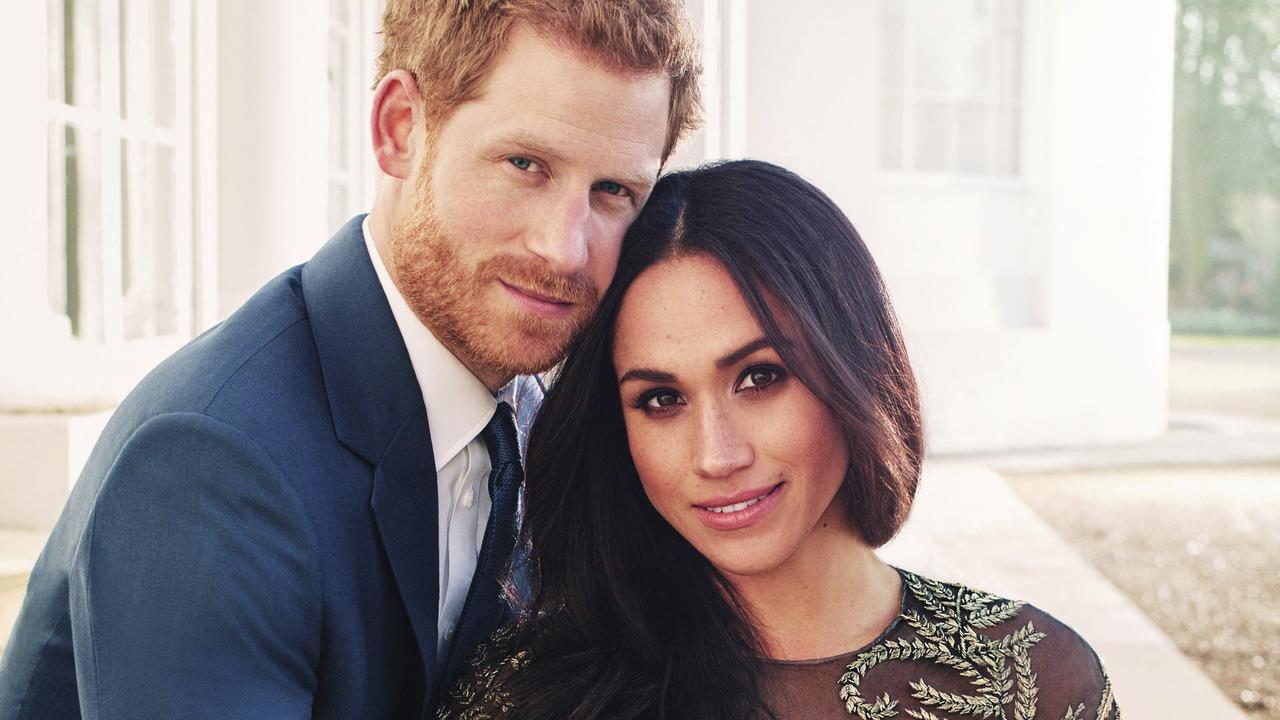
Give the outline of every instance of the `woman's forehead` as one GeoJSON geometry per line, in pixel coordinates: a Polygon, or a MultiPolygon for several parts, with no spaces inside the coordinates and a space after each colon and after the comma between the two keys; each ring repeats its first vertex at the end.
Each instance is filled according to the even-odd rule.
{"type": "Polygon", "coordinates": [[[668,260],[653,266],[639,275],[624,296],[615,327],[614,360],[675,362],[718,357],[762,335],[763,331],[732,278],[720,262],[705,255],[693,255],[668,260]]]}

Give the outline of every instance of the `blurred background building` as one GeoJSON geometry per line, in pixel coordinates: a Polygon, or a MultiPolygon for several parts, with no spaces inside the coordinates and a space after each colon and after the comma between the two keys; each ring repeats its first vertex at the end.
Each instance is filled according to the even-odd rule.
{"type": "MultiPolygon", "coordinates": [[[[1280,333],[1280,0],[687,0],[704,47],[706,124],[670,164],[682,166],[722,157],[756,157],[787,165],[825,189],[852,219],[879,261],[902,319],[924,390],[930,448],[937,455],[1127,446],[1167,436],[1171,332],[1280,333]]],[[[269,278],[309,257],[349,216],[370,208],[377,177],[366,136],[382,0],[26,0],[0,5],[0,65],[7,104],[0,123],[0,204],[6,224],[0,263],[0,528],[49,529],[111,409],[150,366],[227,315],[269,278]]]]}

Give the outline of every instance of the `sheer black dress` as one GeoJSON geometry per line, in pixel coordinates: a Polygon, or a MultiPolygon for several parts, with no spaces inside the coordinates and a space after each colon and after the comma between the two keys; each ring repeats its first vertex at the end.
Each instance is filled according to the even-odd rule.
{"type": "MultiPolygon", "coordinates": [[[[939,582],[900,570],[903,582],[901,611],[878,638],[864,647],[834,657],[804,661],[761,660],[761,682],[767,704],[780,720],[886,720],[897,718],[920,720],[957,720],[973,718],[1017,720],[1120,720],[1120,713],[1108,678],[1094,650],[1070,628],[1033,606],[954,584],[939,582]]],[[[437,720],[473,720],[520,717],[520,699],[509,695],[505,681],[535,659],[512,645],[513,632],[505,628],[480,647],[437,714],[437,720]]]]}

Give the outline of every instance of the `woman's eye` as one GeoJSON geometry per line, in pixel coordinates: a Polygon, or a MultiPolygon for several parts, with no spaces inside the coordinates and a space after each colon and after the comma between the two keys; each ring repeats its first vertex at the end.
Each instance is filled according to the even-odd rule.
{"type": "Polygon", "coordinates": [[[520,170],[528,172],[538,172],[541,168],[537,162],[526,157],[516,156],[509,159],[509,162],[520,170]]]}
{"type": "Polygon", "coordinates": [[[612,181],[601,181],[597,183],[597,188],[609,194],[613,195],[622,196],[628,194],[627,189],[619,183],[612,181]]]}
{"type": "Polygon", "coordinates": [[[743,375],[738,385],[738,390],[759,390],[774,384],[782,378],[782,369],[770,367],[754,367],[748,369],[743,375]]]}
{"type": "Polygon", "coordinates": [[[674,392],[660,391],[648,395],[644,402],[644,407],[650,409],[661,409],[676,405],[680,403],[680,396],[674,392]]]}
{"type": "Polygon", "coordinates": [[[632,401],[631,405],[636,409],[653,416],[663,416],[674,409],[678,405],[684,404],[684,400],[677,392],[670,390],[657,389],[642,394],[632,401]]]}

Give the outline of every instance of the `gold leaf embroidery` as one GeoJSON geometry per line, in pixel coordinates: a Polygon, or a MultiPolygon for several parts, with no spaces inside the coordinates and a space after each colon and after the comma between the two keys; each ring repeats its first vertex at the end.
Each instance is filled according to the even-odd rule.
{"type": "MultiPolygon", "coordinates": [[[[1046,637],[1029,621],[1004,636],[992,637],[983,633],[1017,618],[1025,603],[1007,600],[991,594],[902,572],[904,585],[926,611],[907,610],[899,617],[915,634],[914,639],[897,638],[880,641],[855,657],[839,680],[839,696],[849,713],[864,720],[886,720],[897,716],[898,701],[886,693],[870,704],[861,696],[860,685],[870,670],[885,662],[906,660],[925,661],[951,668],[969,683],[972,694],[946,692],[928,684],[924,679],[909,683],[910,694],[923,708],[905,710],[906,715],[916,720],[943,720],[930,710],[961,716],[1006,720],[1010,704],[1013,720],[1035,720],[1039,697],[1038,676],[1033,669],[1029,650],[1046,637]]],[[[1107,679],[1096,717],[1100,720],[1119,720],[1119,711],[1107,679]]],[[[1063,720],[1083,720],[1085,705],[1067,709],[1063,720]]]]}

